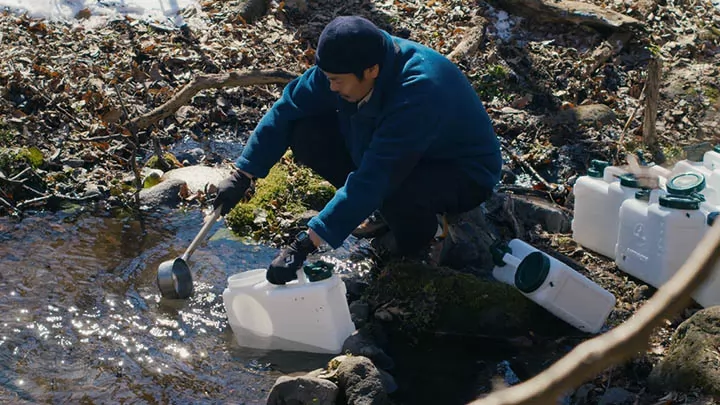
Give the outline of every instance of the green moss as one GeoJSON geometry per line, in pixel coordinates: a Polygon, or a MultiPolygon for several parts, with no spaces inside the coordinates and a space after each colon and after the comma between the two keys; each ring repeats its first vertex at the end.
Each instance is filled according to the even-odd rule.
{"type": "Polygon", "coordinates": [[[682,157],[684,152],[680,146],[673,144],[663,145],[661,148],[662,152],[665,157],[667,161],[671,161],[672,162],[678,160],[682,157]]]}
{"type": "Polygon", "coordinates": [[[381,306],[386,303],[401,310],[394,312],[402,314],[397,328],[412,338],[418,337],[425,332],[438,330],[461,333],[503,334],[524,330],[531,320],[551,318],[538,306],[513,288],[493,280],[480,278],[474,275],[443,268],[414,263],[397,263],[386,266],[369,288],[366,299],[374,305],[381,306]]]}
{"type": "Polygon", "coordinates": [[[231,230],[238,235],[249,235],[252,233],[256,217],[260,208],[254,204],[246,203],[241,203],[228,213],[225,220],[231,230]]]}
{"type": "Polygon", "coordinates": [[[510,72],[505,66],[498,64],[494,64],[486,67],[484,70],[469,76],[470,79],[476,91],[481,98],[485,100],[491,100],[497,97],[507,101],[510,97],[510,93],[508,90],[508,80],[510,72]]]}
{"type": "Polygon", "coordinates": [[[705,86],[703,91],[704,95],[708,98],[711,103],[714,103],[720,99],[720,89],[710,86],[705,86]]]}
{"type": "Polygon", "coordinates": [[[298,216],[309,209],[321,210],[334,195],[335,188],[307,168],[299,165],[294,161],[292,154],[288,152],[270,171],[267,176],[257,181],[255,190],[250,200],[237,205],[226,217],[226,222],[231,230],[240,236],[247,236],[251,235],[256,239],[272,239],[274,233],[282,233],[282,228],[289,225],[287,220],[298,216]],[[266,221],[255,221],[259,214],[266,216],[266,221]]]}
{"type": "MultiPolygon", "coordinates": [[[[172,153],[166,152],[163,156],[166,162],[171,165],[171,168],[179,168],[184,166],[178,160],[172,153]]],[[[155,169],[166,170],[166,168],[161,167],[158,157],[154,155],[146,162],[145,167],[155,169]]]]}
{"type": "Polygon", "coordinates": [[[11,173],[28,165],[36,168],[41,166],[44,161],[44,157],[41,151],[37,147],[31,146],[33,147],[19,148],[0,148],[0,170],[6,171],[7,173],[11,173]]]}

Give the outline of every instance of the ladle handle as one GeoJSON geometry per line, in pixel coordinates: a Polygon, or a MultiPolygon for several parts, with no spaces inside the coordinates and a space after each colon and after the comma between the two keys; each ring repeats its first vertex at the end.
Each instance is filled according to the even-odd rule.
{"type": "Polygon", "coordinates": [[[188,260],[194,251],[207,234],[220,215],[221,209],[220,205],[210,216],[206,218],[206,221],[200,231],[191,243],[181,258],[186,261],[188,260]]]}

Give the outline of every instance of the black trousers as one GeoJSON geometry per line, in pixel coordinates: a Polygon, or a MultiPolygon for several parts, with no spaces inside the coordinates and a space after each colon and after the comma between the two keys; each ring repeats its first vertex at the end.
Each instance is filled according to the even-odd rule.
{"type": "MultiPolygon", "coordinates": [[[[379,210],[395,237],[399,253],[403,255],[415,254],[428,245],[435,235],[437,228],[437,214],[456,214],[471,210],[489,198],[492,192],[489,188],[480,186],[453,162],[431,163],[421,161],[411,172],[407,178],[384,200],[379,210]]],[[[310,168],[338,189],[343,186],[349,174],[357,169],[349,153],[339,129],[337,116],[333,114],[299,120],[294,123],[290,139],[290,147],[297,162],[310,168]]]]}

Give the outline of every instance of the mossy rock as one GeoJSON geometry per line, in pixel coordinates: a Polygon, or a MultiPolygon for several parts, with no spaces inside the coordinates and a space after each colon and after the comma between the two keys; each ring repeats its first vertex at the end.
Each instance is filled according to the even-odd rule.
{"type": "Polygon", "coordinates": [[[669,390],[688,391],[698,388],[709,394],[720,395],[720,360],[717,349],[720,345],[720,305],[699,311],[680,325],[673,335],[670,346],[664,357],[652,371],[648,380],[652,389],[665,392],[669,390]]]}
{"type": "Polygon", "coordinates": [[[146,168],[164,170],[169,170],[175,168],[180,168],[184,166],[182,164],[172,153],[166,152],[163,156],[165,160],[171,167],[162,167],[159,159],[157,155],[153,155],[153,156],[149,158],[145,165],[146,168]]]}
{"type": "Polygon", "coordinates": [[[412,337],[416,337],[428,332],[441,331],[463,334],[508,335],[532,331],[544,333],[554,329],[568,330],[562,322],[514,288],[489,278],[482,278],[473,274],[416,263],[399,262],[388,264],[373,281],[366,294],[368,302],[377,307],[387,304],[393,307],[399,321],[394,327],[412,337]]]}
{"type": "Polygon", "coordinates": [[[296,221],[288,221],[287,218],[299,218],[301,214],[309,210],[321,210],[334,195],[335,188],[308,168],[298,165],[289,151],[277,164],[272,167],[267,176],[257,181],[251,198],[247,201],[241,203],[234,207],[226,217],[226,223],[233,232],[240,236],[251,236],[257,240],[272,240],[275,233],[286,233],[283,228],[296,221]],[[263,215],[265,220],[257,221],[258,215],[263,215]]]}
{"type": "Polygon", "coordinates": [[[8,173],[5,174],[12,174],[17,171],[19,171],[28,166],[35,168],[41,167],[45,160],[43,154],[37,147],[31,146],[33,147],[13,148],[0,148],[0,170],[8,173]]]}

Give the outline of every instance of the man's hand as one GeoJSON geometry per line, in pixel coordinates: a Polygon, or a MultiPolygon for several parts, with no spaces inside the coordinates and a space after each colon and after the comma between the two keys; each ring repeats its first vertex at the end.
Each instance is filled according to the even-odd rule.
{"type": "Polygon", "coordinates": [[[220,182],[218,186],[218,193],[213,203],[214,208],[217,209],[218,206],[222,205],[221,215],[224,216],[242,200],[245,196],[252,183],[251,176],[244,172],[239,170],[234,170],[231,175],[220,182]]]}
{"type": "Polygon", "coordinates": [[[306,260],[308,255],[316,250],[316,246],[309,236],[307,232],[301,232],[291,244],[288,248],[283,249],[275,258],[271,263],[265,277],[270,283],[278,285],[284,284],[297,278],[297,272],[306,260]]]}

